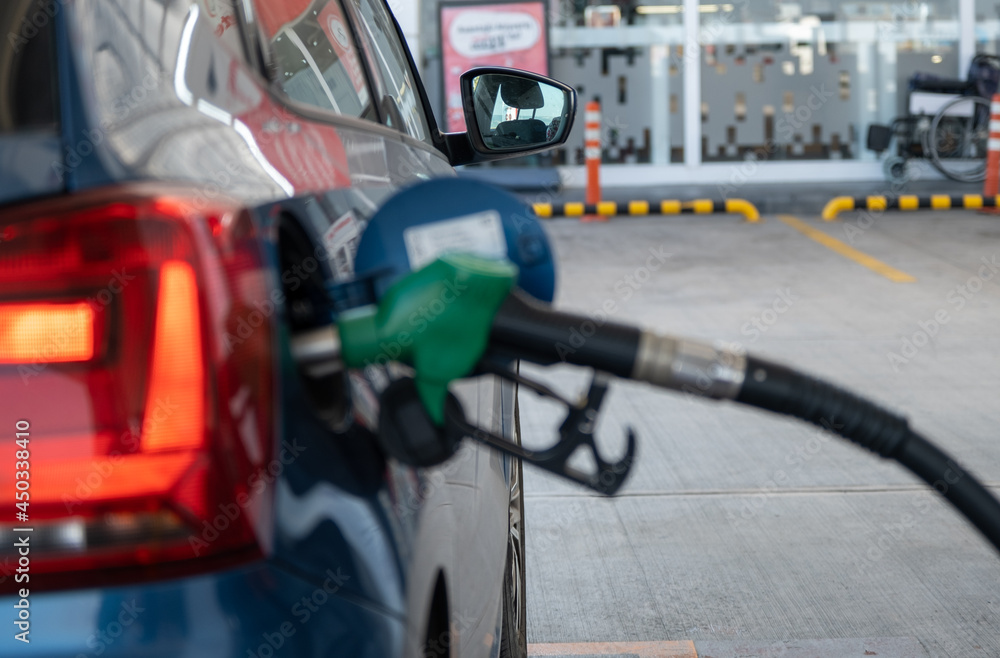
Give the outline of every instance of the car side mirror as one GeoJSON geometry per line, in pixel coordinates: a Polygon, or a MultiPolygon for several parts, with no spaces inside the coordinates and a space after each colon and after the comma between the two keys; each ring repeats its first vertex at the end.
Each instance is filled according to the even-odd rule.
{"type": "Polygon", "coordinates": [[[468,132],[447,135],[453,165],[504,159],[543,151],[565,143],[571,131],[576,112],[577,96],[573,88],[544,76],[514,69],[495,67],[474,68],[463,74],[460,80],[463,103],[468,132]]]}

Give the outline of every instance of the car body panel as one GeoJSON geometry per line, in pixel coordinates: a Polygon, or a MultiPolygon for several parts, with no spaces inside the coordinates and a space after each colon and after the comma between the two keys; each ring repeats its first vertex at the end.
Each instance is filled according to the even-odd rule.
{"type": "Polygon", "coordinates": [[[33,134],[23,133],[0,135],[0,204],[16,201],[20,199],[59,193],[63,190],[63,185],[56,173],[51,169],[51,163],[61,161],[62,141],[58,135],[44,131],[38,131],[33,134]]]}
{"type": "MultiPolygon", "coordinates": [[[[277,656],[416,656],[426,627],[429,602],[439,574],[444,574],[450,605],[462,621],[455,626],[463,656],[489,656],[499,651],[496,631],[505,556],[509,470],[506,458],[469,443],[450,461],[434,469],[412,469],[383,459],[363,414],[334,431],[314,415],[290,355],[286,320],[290,310],[279,300],[268,320],[275,331],[276,405],[279,425],[270,462],[261,479],[276,502],[269,557],[240,569],[123,587],[32,593],[34,655],[248,656],[285,622],[295,623],[295,603],[323,586],[331,571],[342,581],[310,623],[297,625],[277,656]],[[146,610],[102,652],[87,643],[133,600],[146,610]]],[[[6,187],[20,187],[22,198],[59,190],[75,194],[137,182],[169,185],[200,204],[233,203],[248,209],[268,264],[258,295],[263,304],[287,283],[277,258],[279,222],[294,221],[317,247],[317,261],[331,280],[351,272],[331,266],[330,234],[348,215],[359,232],[389,196],[416,181],[455,174],[441,151],[383,126],[299,107],[276,94],[231,39],[217,36],[218,20],[197,3],[151,0],[79,0],[59,5],[54,18],[58,36],[62,156],[32,170],[31,181],[5,176],[4,161],[16,157],[49,158],[58,146],[53,136],[20,135],[0,142],[0,173],[6,187]]],[[[470,419],[511,436],[510,405],[503,407],[499,384],[487,381],[463,387],[470,419]]],[[[353,378],[355,398],[374,397],[388,381],[384,372],[353,378]]],[[[0,654],[21,648],[5,636],[0,654]]],[[[0,597],[0,605],[13,605],[13,597],[0,597]]]]}
{"type": "Polygon", "coordinates": [[[319,582],[305,580],[267,563],[185,579],[114,588],[33,594],[31,604],[33,624],[30,647],[25,647],[8,633],[0,639],[0,654],[12,656],[24,653],[40,657],[86,656],[176,658],[274,655],[312,657],[339,655],[375,658],[402,654],[405,640],[403,620],[346,597],[338,589],[350,579],[334,569],[319,582]]]}

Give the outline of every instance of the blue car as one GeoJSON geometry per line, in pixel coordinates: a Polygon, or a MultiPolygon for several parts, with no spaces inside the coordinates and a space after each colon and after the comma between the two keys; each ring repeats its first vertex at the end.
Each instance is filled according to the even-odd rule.
{"type": "MultiPolygon", "coordinates": [[[[533,153],[565,142],[573,117],[569,105],[543,122],[545,99],[568,88],[531,74],[509,71],[482,72],[464,86],[469,133],[440,132],[399,28],[383,0],[5,0],[0,6],[0,340],[0,605],[5,612],[0,656],[272,657],[517,656],[526,655],[520,463],[469,442],[440,467],[416,469],[393,460],[378,446],[380,395],[395,375],[390,365],[343,373],[303,367],[291,350],[295,339],[329,323],[337,308],[329,291],[354,278],[356,249],[372,216],[396,192],[421,180],[453,176],[456,165],[533,153]]],[[[476,380],[459,393],[472,420],[517,442],[515,389],[493,380],[476,380]]]]}

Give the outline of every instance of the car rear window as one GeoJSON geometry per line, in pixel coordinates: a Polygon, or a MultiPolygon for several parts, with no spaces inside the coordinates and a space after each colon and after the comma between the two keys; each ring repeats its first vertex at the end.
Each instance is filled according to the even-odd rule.
{"type": "Polygon", "coordinates": [[[54,19],[62,4],[56,0],[4,0],[0,5],[0,35],[4,36],[0,44],[0,135],[42,129],[56,130],[58,113],[56,85],[57,80],[54,50],[54,19]]]}

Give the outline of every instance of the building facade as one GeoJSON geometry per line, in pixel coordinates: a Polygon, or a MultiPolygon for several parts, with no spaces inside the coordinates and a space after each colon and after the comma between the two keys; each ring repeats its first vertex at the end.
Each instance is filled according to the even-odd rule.
{"type": "MultiPolygon", "coordinates": [[[[733,164],[751,162],[758,182],[796,180],[878,180],[884,175],[877,154],[866,149],[867,127],[907,113],[910,79],[917,74],[964,80],[972,57],[979,52],[996,54],[1000,26],[1000,3],[995,0],[910,0],[894,2],[827,0],[731,0],[719,3],[702,0],[549,0],[550,75],[576,87],[582,101],[600,100],[603,112],[605,180],[611,185],[669,180],[673,182],[716,182],[734,171],[733,164]]],[[[423,0],[419,15],[420,30],[419,61],[439,118],[444,109],[441,94],[441,37],[437,26],[441,0],[423,0]]],[[[565,149],[528,165],[559,165],[571,184],[583,163],[583,125],[579,121],[565,149]]]]}

